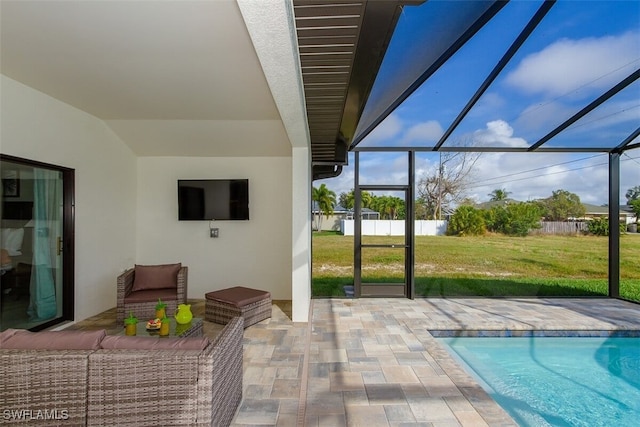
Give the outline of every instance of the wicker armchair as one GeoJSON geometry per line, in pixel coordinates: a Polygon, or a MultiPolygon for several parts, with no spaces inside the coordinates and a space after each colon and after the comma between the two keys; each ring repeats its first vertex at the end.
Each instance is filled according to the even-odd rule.
{"type": "Polygon", "coordinates": [[[133,287],[135,276],[135,268],[129,269],[117,277],[117,320],[119,324],[123,323],[124,319],[130,312],[141,320],[152,318],[154,316],[155,306],[159,298],[168,305],[166,306],[167,315],[171,315],[176,311],[178,304],[186,303],[187,293],[187,287],[188,267],[182,266],[177,275],[177,285],[175,289],[161,289],[153,290],[133,291],[133,287]]]}

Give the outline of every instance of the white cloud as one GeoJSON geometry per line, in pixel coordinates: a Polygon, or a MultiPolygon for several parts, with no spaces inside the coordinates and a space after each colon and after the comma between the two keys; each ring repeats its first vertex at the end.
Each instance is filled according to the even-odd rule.
{"type": "Polygon", "coordinates": [[[476,164],[475,182],[470,189],[470,195],[481,201],[487,201],[491,192],[496,189],[506,189],[515,200],[525,201],[549,197],[554,190],[562,189],[575,193],[586,203],[597,204],[607,203],[608,180],[607,155],[579,154],[516,153],[490,153],[482,156],[476,164]]]}
{"type": "Polygon", "coordinates": [[[503,96],[495,92],[486,92],[479,100],[474,107],[470,110],[469,115],[471,117],[484,117],[488,115],[493,115],[497,111],[504,107],[507,103],[503,96]]]}
{"type": "Polygon", "coordinates": [[[408,155],[405,153],[369,153],[365,152],[360,154],[360,185],[367,185],[390,184],[399,185],[407,184],[408,155]]]}
{"type": "MultiPolygon", "coordinates": [[[[584,203],[600,205],[608,202],[608,170],[606,154],[582,153],[578,154],[558,153],[484,153],[475,164],[472,184],[466,194],[479,202],[487,201],[491,192],[496,189],[506,189],[512,198],[523,201],[549,197],[554,190],[563,189],[577,194],[584,203]]],[[[372,153],[361,166],[361,183],[392,184],[406,181],[406,163],[400,159],[407,157],[405,153],[372,153]]],[[[625,203],[624,194],[627,189],[640,184],[640,158],[640,149],[632,150],[621,157],[621,203],[625,203]]],[[[354,186],[353,154],[350,154],[350,163],[339,177],[314,182],[314,187],[324,183],[338,195],[343,192],[349,192],[354,186]]],[[[438,153],[419,153],[416,157],[416,175],[418,179],[437,162],[438,153]]]]}
{"type": "Polygon", "coordinates": [[[547,132],[561,124],[565,120],[575,113],[575,109],[570,108],[558,102],[549,102],[542,105],[538,103],[526,107],[513,124],[523,133],[533,132],[530,136],[536,140],[543,136],[547,132]]]}
{"type": "Polygon", "coordinates": [[[438,122],[434,120],[430,120],[430,121],[419,123],[410,127],[403,135],[403,142],[408,143],[416,142],[427,143],[436,143],[444,133],[444,130],[438,122]]]}
{"type": "Polygon", "coordinates": [[[524,58],[518,65],[506,78],[507,83],[527,93],[539,93],[550,96],[558,96],[568,94],[587,84],[590,88],[599,90],[610,87],[628,75],[637,67],[640,35],[638,32],[628,32],[621,35],[596,38],[587,38],[575,40],[569,39],[561,39],[543,49],[524,58]]]}
{"type": "Polygon", "coordinates": [[[402,130],[404,125],[401,119],[397,115],[392,113],[386,118],[368,135],[359,143],[365,146],[379,145],[381,142],[388,146],[397,144],[392,143],[399,138],[398,137],[402,130]]]}
{"type": "MultiPolygon", "coordinates": [[[[568,128],[560,135],[556,137],[556,141],[566,139],[576,135],[585,134],[586,141],[593,145],[610,146],[622,141],[619,137],[620,133],[627,136],[640,120],[640,107],[636,99],[618,101],[612,100],[604,104],[568,128]]],[[[514,122],[514,127],[532,143],[542,137],[548,132],[554,129],[575,113],[575,109],[558,102],[549,102],[541,106],[537,104],[527,107],[514,122]]]]}
{"type": "Polygon", "coordinates": [[[529,145],[523,138],[513,137],[514,130],[508,123],[502,120],[496,120],[487,123],[485,129],[475,131],[473,138],[476,143],[482,146],[515,147],[525,147],[529,145]]]}
{"type": "Polygon", "coordinates": [[[618,102],[608,102],[604,104],[598,109],[589,114],[586,118],[588,120],[582,120],[578,122],[569,129],[573,130],[591,132],[596,129],[611,128],[618,124],[629,122],[633,124],[635,129],[636,124],[640,122],[640,106],[637,99],[618,102]]]}

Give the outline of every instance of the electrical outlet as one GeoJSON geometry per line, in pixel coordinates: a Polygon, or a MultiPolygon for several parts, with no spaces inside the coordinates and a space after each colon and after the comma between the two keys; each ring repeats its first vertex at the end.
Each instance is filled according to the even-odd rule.
{"type": "Polygon", "coordinates": [[[218,238],[219,236],[219,228],[211,228],[210,231],[210,237],[213,238],[218,238]]]}

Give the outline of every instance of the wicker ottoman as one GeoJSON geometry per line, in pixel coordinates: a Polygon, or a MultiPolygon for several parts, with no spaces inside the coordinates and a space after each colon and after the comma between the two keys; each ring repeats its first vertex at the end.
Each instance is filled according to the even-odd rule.
{"type": "Polygon", "coordinates": [[[220,324],[227,324],[232,318],[240,316],[244,319],[244,328],[271,317],[272,313],[272,300],[269,292],[239,286],[211,292],[205,294],[206,301],[205,308],[205,320],[220,324]]]}

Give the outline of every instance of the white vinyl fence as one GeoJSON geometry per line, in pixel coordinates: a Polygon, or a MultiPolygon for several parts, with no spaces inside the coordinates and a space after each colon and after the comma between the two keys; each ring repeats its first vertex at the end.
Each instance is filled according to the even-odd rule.
{"type": "MultiPolygon", "coordinates": [[[[362,220],[362,235],[377,236],[404,236],[405,220],[362,220]]],[[[415,220],[415,236],[428,236],[445,235],[447,228],[447,221],[443,220],[415,220]]],[[[340,232],[346,236],[354,236],[354,220],[341,220],[340,227],[340,232]]]]}

